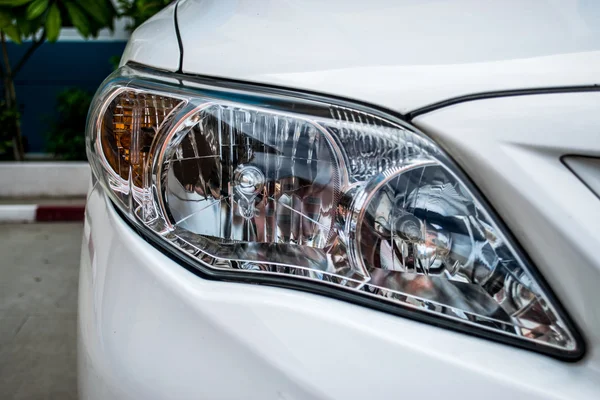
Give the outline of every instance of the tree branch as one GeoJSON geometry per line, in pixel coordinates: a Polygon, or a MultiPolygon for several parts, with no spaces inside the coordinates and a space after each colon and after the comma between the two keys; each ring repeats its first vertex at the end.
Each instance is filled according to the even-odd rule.
{"type": "MultiPolygon", "coordinates": [[[[2,68],[2,78],[10,78],[11,74],[10,61],[8,57],[8,53],[6,45],[6,37],[4,32],[0,30],[0,38],[2,49],[2,54],[3,62],[5,65],[6,71],[2,68]]],[[[5,85],[5,91],[7,94],[6,98],[7,104],[11,101],[8,98],[8,89],[7,82],[3,82],[5,85]]]]}
{"type": "Polygon", "coordinates": [[[7,73],[11,74],[10,73],[10,63],[8,60],[8,55],[6,47],[6,37],[3,31],[1,31],[0,34],[0,38],[2,47],[3,61],[5,64],[7,69],[7,73]]]}
{"type": "Polygon", "coordinates": [[[20,70],[23,66],[28,60],[31,56],[45,41],[46,37],[46,33],[45,29],[44,29],[39,39],[36,40],[34,39],[31,46],[27,50],[13,69],[12,72],[12,78],[14,79],[20,70]]]}

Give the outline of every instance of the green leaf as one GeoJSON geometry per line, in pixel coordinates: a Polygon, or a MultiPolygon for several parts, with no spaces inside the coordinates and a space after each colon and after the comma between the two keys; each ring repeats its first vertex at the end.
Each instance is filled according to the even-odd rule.
{"type": "Polygon", "coordinates": [[[23,38],[26,38],[32,34],[32,25],[26,20],[21,21],[17,20],[17,24],[21,33],[23,38]]]}
{"type": "Polygon", "coordinates": [[[0,0],[0,6],[7,6],[16,7],[29,3],[34,0],[0,0]]]}
{"type": "Polygon", "coordinates": [[[72,23],[82,35],[86,38],[90,36],[90,22],[85,14],[77,4],[70,2],[66,2],[65,5],[72,23]]]}
{"type": "Polygon", "coordinates": [[[23,38],[27,37],[31,34],[32,26],[31,22],[27,20],[24,12],[22,13],[15,13],[15,18],[16,22],[15,25],[17,25],[20,31],[23,38]]]}
{"type": "Polygon", "coordinates": [[[54,42],[58,39],[61,28],[62,21],[61,20],[60,10],[56,4],[53,4],[50,8],[46,18],[46,28],[47,38],[49,42],[54,42]]]}
{"type": "Polygon", "coordinates": [[[4,27],[12,24],[13,17],[9,12],[4,10],[0,10],[0,29],[4,27]]]}
{"type": "Polygon", "coordinates": [[[20,31],[18,27],[14,25],[10,25],[2,28],[2,30],[9,38],[15,42],[15,43],[20,44],[22,43],[22,40],[20,31]]]}
{"type": "Polygon", "coordinates": [[[116,12],[110,0],[77,0],[78,4],[96,21],[103,26],[110,27],[112,26],[113,20],[116,16],[116,12]]]}
{"type": "Polygon", "coordinates": [[[26,12],[26,16],[27,20],[32,20],[36,18],[42,14],[48,7],[48,0],[34,0],[33,2],[28,5],[26,12]]]}

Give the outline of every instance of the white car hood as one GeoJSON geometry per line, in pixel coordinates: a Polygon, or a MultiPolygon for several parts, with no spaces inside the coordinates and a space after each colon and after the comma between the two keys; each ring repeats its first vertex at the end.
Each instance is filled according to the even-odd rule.
{"type": "Polygon", "coordinates": [[[372,103],[405,113],[436,102],[463,95],[500,90],[588,85],[600,84],[600,0],[567,1],[557,0],[535,1],[511,0],[491,1],[469,0],[359,0],[236,0],[183,0],[177,5],[177,22],[183,49],[182,72],[276,85],[342,96],[372,103]]]}

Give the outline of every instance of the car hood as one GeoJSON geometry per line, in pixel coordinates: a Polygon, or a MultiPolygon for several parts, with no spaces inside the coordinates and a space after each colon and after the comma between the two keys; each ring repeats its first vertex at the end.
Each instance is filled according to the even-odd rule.
{"type": "Polygon", "coordinates": [[[182,72],[275,85],[337,95],[372,103],[405,113],[433,103],[464,95],[501,90],[588,85],[600,84],[600,2],[593,0],[554,1],[404,0],[387,1],[321,0],[183,0],[178,3],[176,18],[183,49],[182,72]]]}

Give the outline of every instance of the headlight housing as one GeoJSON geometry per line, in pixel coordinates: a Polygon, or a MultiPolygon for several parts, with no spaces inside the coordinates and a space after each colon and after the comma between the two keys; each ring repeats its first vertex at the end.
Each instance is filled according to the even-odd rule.
{"type": "Polygon", "coordinates": [[[248,85],[219,83],[211,80],[162,74],[127,65],[110,76],[96,94],[88,121],[88,155],[94,172],[121,213],[148,238],[206,276],[304,288],[445,326],[567,358],[581,357],[582,343],[550,292],[509,238],[489,208],[454,163],[430,139],[392,115],[347,102],[248,85]]]}

